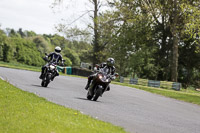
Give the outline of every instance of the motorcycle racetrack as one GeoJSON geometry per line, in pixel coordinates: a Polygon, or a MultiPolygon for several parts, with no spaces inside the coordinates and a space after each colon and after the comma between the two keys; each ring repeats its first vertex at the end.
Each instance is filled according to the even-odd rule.
{"type": "Polygon", "coordinates": [[[40,72],[37,72],[22,70],[0,67],[0,77],[5,80],[17,87],[23,90],[34,93],[41,97],[43,97],[50,101],[60,105],[78,110],[85,114],[86,114],[103,121],[109,122],[115,125],[123,127],[127,131],[131,133],[199,133],[200,129],[200,106],[180,101],[151,93],[133,88],[110,84],[111,88],[110,92],[105,92],[96,102],[87,100],[86,96],[87,92],[84,88],[87,82],[87,79],[68,76],[60,76],[55,78],[54,81],[49,83],[48,87],[41,87],[41,81],[39,78],[40,72]]]}

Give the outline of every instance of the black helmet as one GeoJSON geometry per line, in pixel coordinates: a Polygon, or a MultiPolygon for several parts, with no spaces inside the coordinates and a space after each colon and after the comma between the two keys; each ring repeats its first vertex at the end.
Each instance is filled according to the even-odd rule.
{"type": "Polygon", "coordinates": [[[55,52],[60,53],[61,52],[61,48],[58,46],[55,47],[55,52]]]}
{"type": "Polygon", "coordinates": [[[116,61],[112,58],[108,58],[107,61],[107,65],[111,67],[114,66],[115,62],[116,61]]]}

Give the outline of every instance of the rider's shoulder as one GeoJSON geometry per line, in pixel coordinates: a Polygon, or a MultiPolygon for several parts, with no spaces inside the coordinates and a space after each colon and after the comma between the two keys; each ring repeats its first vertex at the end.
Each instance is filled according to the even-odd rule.
{"type": "Polygon", "coordinates": [[[54,52],[49,53],[52,54],[62,56],[60,53],[54,52]]]}
{"type": "Polygon", "coordinates": [[[51,52],[51,53],[48,54],[50,55],[55,54],[53,53],[55,52],[51,52]]]}
{"type": "Polygon", "coordinates": [[[105,67],[107,64],[108,63],[104,62],[100,64],[101,67],[105,67]]]}

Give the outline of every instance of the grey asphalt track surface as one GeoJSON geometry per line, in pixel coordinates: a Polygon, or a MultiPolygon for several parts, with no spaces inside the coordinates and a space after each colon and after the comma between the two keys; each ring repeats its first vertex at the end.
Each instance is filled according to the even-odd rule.
{"type": "Polygon", "coordinates": [[[43,97],[50,101],[73,109],[78,110],[85,114],[89,115],[100,120],[112,123],[112,124],[123,127],[127,131],[133,133],[200,133],[200,106],[180,101],[140,90],[128,87],[116,85],[111,84],[111,91],[104,93],[103,97],[100,97],[97,102],[87,100],[86,95],[87,91],[84,89],[87,79],[79,78],[75,77],[63,76],[56,77],[53,82],[51,82],[47,88],[41,86],[41,80],[38,78],[40,74],[39,72],[35,72],[22,70],[12,69],[0,67],[0,77],[8,81],[15,86],[23,90],[34,93],[41,97],[43,97]]]}

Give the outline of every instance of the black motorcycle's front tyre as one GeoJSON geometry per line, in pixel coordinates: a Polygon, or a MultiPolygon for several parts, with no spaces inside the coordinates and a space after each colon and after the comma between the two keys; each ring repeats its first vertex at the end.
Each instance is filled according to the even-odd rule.
{"type": "Polygon", "coordinates": [[[50,82],[51,77],[52,76],[48,74],[47,73],[46,78],[44,81],[43,79],[41,84],[43,87],[47,87],[50,82]]]}
{"type": "Polygon", "coordinates": [[[102,93],[103,89],[102,91],[102,88],[98,88],[96,91],[95,95],[94,96],[93,101],[97,101],[97,100],[102,93]]]}

